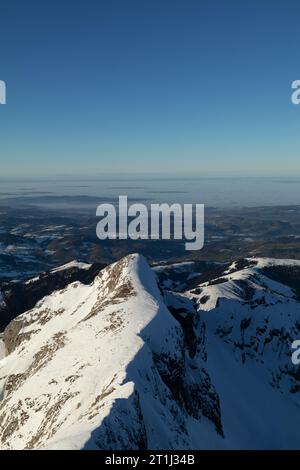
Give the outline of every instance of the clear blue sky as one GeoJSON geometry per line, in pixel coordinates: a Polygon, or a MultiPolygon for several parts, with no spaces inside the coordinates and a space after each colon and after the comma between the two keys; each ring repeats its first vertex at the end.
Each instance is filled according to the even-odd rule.
{"type": "Polygon", "coordinates": [[[0,106],[0,150],[1,176],[22,176],[76,174],[165,172],[206,175],[300,175],[300,108],[291,104],[290,82],[300,78],[300,5],[297,0],[218,0],[89,0],[67,1],[10,0],[1,4],[0,49],[0,78],[7,82],[7,106],[0,106]]]}

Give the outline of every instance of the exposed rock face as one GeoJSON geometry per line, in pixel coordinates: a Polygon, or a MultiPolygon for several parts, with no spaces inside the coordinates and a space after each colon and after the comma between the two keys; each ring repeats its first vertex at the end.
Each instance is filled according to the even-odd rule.
{"type": "MultiPolygon", "coordinates": [[[[251,412],[256,417],[259,413],[265,424],[255,432],[260,432],[257,437],[256,447],[272,447],[276,441],[279,448],[297,448],[300,444],[295,437],[295,421],[300,418],[300,370],[291,361],[292,352],[291,347],[292,342],[300,337],[300,306],[298,298],[300,262],[290,260],[252,259],[239,261],[218,272],[216,277],[210,275],[208,280],[185,294],[196,303],[200,317],[205,322],[207,337],[208,370],[219,394],[223,411],[229,408],[231,401],[230,394],[236,394],[236,414],[242,416],[242,406],[249,411],[245,418],[246,427],[250,428],[251,412]],[[228,387],[224,378],[220,383],[216,377],[221,377],[225,358],[232,367],[225,378],[235,384],[235,391],[228,387]],[[237,393],[237,387],[244,396],[243,402],[237,393]],[[247,385],[247,391],[242,390],[242,383],[247,385]],[[261,398],[257,397],[257,390],[261,390],[261,398]],[[283,436],[283,428],[289,437],[283,436]],[[220,363],[216,362],[218,355],[220,363]]],[[[232,416],[222,421],[225,435],[229,432],[235,418],[232,416]]],[[[243,447],[243,436],[240,432],[240,439],[236,438],[239,445],[243,447]]]]}
{"type": "Polygon", "coordinates": [[[221,412],[218,396],[205,369],[204,338],[196,311],[188,300],[184,300],[190,320],[185,323],[177,321],[174,308],[172,314],[168,309],[158,287],[153,273],[142,256],[132,255],[102,270],[91,284],[73,283],[43,299],[31,310],[13,320],[3,334],[7,354],[0,364],[0,449],[63,448],[127,449],[154,448],[188,448],[198,445],[207,427],[222,440],[221,412]],[[203,337],[197,339],[199,331],[203,337]]]}
{"type": "Polygon", "coordinates": [[[232,349],[236,357],[244,363],[248,361],[258,363],[268,370],[270,383],[275,387],[284,389],[293,393],[299,386],[300,374],[295,373],[295,368],[291,361],[291,344],[298,336],[300,332],[300,306],[298,298],[300,264],[284,262],[260,259],[262,260],[246,260],[234,263],[217,278],[201,284],[201,290],[200,294],[192,290],[188,295],[198,303],[199,311],[207,326],[232,349]]]}
{"type": "MultiPolygon", "coordinates": [[[[229,265],[216,267],[204,274],[195,271],[193,263],[150,269],[145,259],[138,255],[131,255],[95,273],[90,267],[80,266],[84,272],[82,281],[67,283],[63,287],[42,298],[30,309],[13,320],[0,336],[0,449],[203,449],[237,448],[242,449],[291,449],[300,447],[298,428],[300,413],[300,370],[291,362],[291,342],[300,337],[300,308],[298,290],[300,261],[261,259],[239,260],[229,265]],[[172,271],[172,281],[168,283],[167,275],[172,271]],[[173,292],[176,285],[180,292],[173,292]]],[[[47,287],[46,278],[30,282],[47,287]]],[[[55,272],[69,271],[70,266],[55,272]]]]}

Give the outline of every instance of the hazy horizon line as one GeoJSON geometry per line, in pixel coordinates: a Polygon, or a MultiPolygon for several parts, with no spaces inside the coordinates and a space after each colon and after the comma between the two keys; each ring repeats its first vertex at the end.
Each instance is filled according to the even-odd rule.
{"type": "Polygon", "coordinates": [[[162,179],[191,179],[195,180],[200,179],[278,179],[276,180],[285,179],[300,179],[300,173],[295,175],[287,174],[271,174],[267,175],[263,174],[253,174],[249,175],[243,174],[199,174],[179,173],[159,172],[161,173],[145,172],[131,172],[127,173],[113,172],[101,172],[103,173],[83,174],[66,174],[62,173],[58,174],[17,175],[0,175],[0,181],[6,182],[11,181],[34,180],[51,180],[55,179],[64,180],[85,180],[89,181],[98,180],[106,180],[109,178],[115,181],[118,180],[135,180],[141,178],[145,180],[162,179]]]}

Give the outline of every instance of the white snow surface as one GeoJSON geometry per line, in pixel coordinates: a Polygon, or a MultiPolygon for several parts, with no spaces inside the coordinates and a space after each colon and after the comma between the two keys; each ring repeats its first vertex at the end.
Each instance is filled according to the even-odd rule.
{"type": "MultiPolygon", "coordinates": [[[[198,288],[179,294],[166,291],[162,297],[154,273],[141,255],[131,255],[101,271],[92,284],[86,285],[76,282],[42,299],[33,309],[18,317],[9,325],[0,341],[0,449],[132,449],[146,447],[152,449],[300,449],[298,428],[300,413],[299,386],[296,367],[292,364],[290,344],[299,334],[300,304],[291,288],[267,277],[260,269],[273,266],[300,266],[300,261],[263,258],[249,259],[257,263],[239,269],[236,261],[218,278],[202,284],[198,288]],[[177,402],[163,377],[175,377],[180,371],[184,371],[182,378],[191,410],[177,402]],[[193,355],[187,354],[183,329],[167,307],[174,309],[185,325],[192,321],[197,343],[193,355]],[[211,409],[217,412],[219,398],[223,437],[211,417],[211,409]],[[201,407],[204,401],[209,408],[208,419],[201,407]],[[193,302],[197,305],[198,313],[193,310],[193,302]],[[200,385],[205,391],[197,395],[200,385]]],[[[191,335],[189,346],[195,346],[191,335]]]]}
{"type": "Polygon", "coordinates": [[[72,261],[67,263],[63,265],[58,267],[51,270],[52,273],[58,272],[66,270],[73,268],[75,268],[87,270],[93,265],[90,264],[81,262],[74,260],[72,261]]]}
{"type": "MultiPolygon", "coordinates": [[[[144,258],[138,255],[131,255],[101,271],[90,286],[76,282],[40,301],[34,309],[20,316],[10,324],[4,335],[9,354],[0,363],[0,449],[79,449],[110,448],[115,449],[144,447],[155,448],[188,448],[199,444],[204,431],[215,433],[213,424],[207,419],[196,420],[187,415],[173,400],[157,369],[156,357],[162,358],[162,367],[168,368],[168,363],[177,364],[184,360],[182,330],[163,302],[155,277],[144,258]]],[[[200,361],[195,371],[188,372],[188,379],[191,383],[197,380],[200,368],[200,361]]]]}
{"type": "MultiPolygon", "coordinates": [[[[199,313],[206,326],[207,371],[220,397],[223,429],[225,436],[223,444],[225,448],[238,449],[300,449],[300,437],[297,430],[300,417],[299,383],[296,378],[299,373],[298,367],[291,363],[291,342],[299,337],[300,304],[291,288],[269,278],[260,271],[262,268],[276,266],[300,266],[300,262],[295,260],[280,260],[268,258],[255,258],[256,265],[231,272],[237,267],[235,262],[218,278],[186,293],[187,297],[193,299],[197,304],[199,313]]],[[[210,447],[214,448],[214,441],[210,447]]]]}

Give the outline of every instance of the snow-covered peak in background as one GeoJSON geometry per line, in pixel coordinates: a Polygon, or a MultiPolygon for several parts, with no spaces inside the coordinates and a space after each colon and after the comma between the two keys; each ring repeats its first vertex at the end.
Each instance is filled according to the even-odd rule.
{"type": "Polygon", "coordinates": [[[61,271],[69,270],[70,268],[74,268],[88,270],[90,269],[92,265],[91,264],[80,262],[75,260],[70,262],[56,268],[54,268],[50,271],[53,273],[61,271]]]}
{"type": "Polygon", "coordinates": [[[91,265],[74,260],[71,262],[29,279],[26,281],[22,280],[18,281],[2,283],[0,287],[0,332],[3,331],[10,321],[22,313],[33,308],[39,300],[57,290],[61,290],[72,282],[79,281],[85,284],[90,284],[99,272],[105,265],[97,263],[91,265]]]}
{"type": "Polygon", "coordinates": [[[251,259],[236,261],[224,270],[212,271],[200,284],[184,294],[196,303],[198,312],[206,327],[207,369],[220,396],[223,428],[229,445],[235,448],[299,448],[300,442],[297,430],[297,423],[300,417],[300,369],[291,362],[292,342],[300,336],[300,311],[299,296],[300,262],[293,260],[278,260],[267,258],[251,259]]]}

